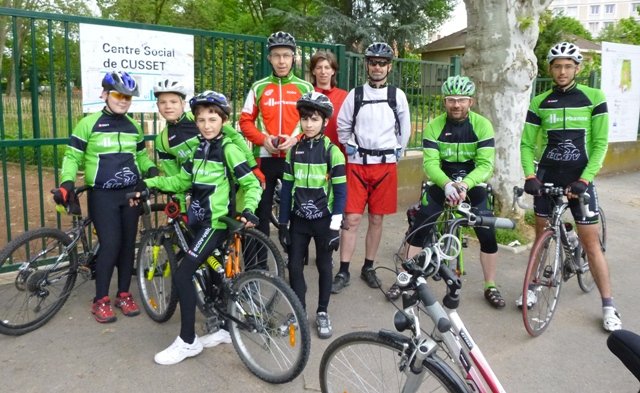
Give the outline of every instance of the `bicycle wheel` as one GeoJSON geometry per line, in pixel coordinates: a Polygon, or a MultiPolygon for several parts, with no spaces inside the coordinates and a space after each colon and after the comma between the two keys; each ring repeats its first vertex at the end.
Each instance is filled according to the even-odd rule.
{"type": "Polygon", "coordinates": [[[590,270],[590,268],[586,255],[586,253],[580,244],[575,251],[575,259],[578,263],[578,266],[576,267],[577,273],[577,277],[579,286],[583,292],[588,293],[595,288],[596,285],[595,280],[590,270]]]}
{"type": "MultiPolygon", "coordinates": [[[[320,367],[320,385],[322,393],[335,393],[382,392],[387,393],[404,392],[407,375],[412,372],[408,366],[412,354],[410,350],[404,348],[403,343],[381,335],[376,332],[353,332],[342,336],[333,341],[327,348],[322,357],[320,367]]],[[[423,362],[424,373],[420,385],[415,392],[466,392],[464,385],[445,362],[434,355],[427,361],[423,362]]]]}
{"type": "Polygon", "coordinates": [[[548,327],[554,314],[558,301],[563,280],[562,274],[563,256],[563,249],[555,233],[551,230],[546,230],[535,243],[531,252],[525,276],[523,288],[523,318],[526,330],[531,336],[538,336],[548,327]],[[530,307],[526,307],[530,303],[534,304],[530,307]]]}
{"type": "Polygon", "coordinates": [[[241,271],[262,270],[266,270],[281,278],[285,279],[285,263],[280,251],[273,241],[260,231],[254,228],[247,228],[241,232],[242,253],[240,257],[241,271]]]}
{"type": "Polygon", "coordinates": [[[173,246],[167,241],[163,241],[157,245],[155,233],[153,231],[147,233],[142,239],[137,252],[137,280],[143,307],[151,319],[157,322],[164,322],[170,319],[175,311],[178,300],[177,293],[174,289],[172,284],[171,273],[177,266],[176,257],[173,251],[173,246]]]}
{"type": "Polygon", "coordinates": [[[241,272],[234,280],[233,287],[235,295],[227,300],[227,310],[233,318],[229,322],[229,332],[238,355],[251,372],[264,381],[271,383],[283,383],[291,381],[299,375],[305,367],[309,357],[311,339],[306,314],[299,300],[291,288],[280,278],[271,275],[263,271],[241,272]]]}
{"type": "Polygon", "coordinates": [[[69,235],[62,231],[54,228],[39,228],[24,233],[13,240],[0,252],[0,333],[11,335],[21,335],[39,328],[49,321],[65,303],[76,281],[78,264],[77,250],[73,248],[67,255],[66,247],[73,242],[69,235]]]}
{"type": "Polygon", "coordinates": [[[275,186],[272,207],[272,211],[270,217],[270,221],[274,226],[278,227],[278,221],[280,206],[280,194],[282,186],[282,181],[279,179],[277,179],[276,188],[275,186]]]}
{"type": "Polygon", "coordinates": [[[607,227],[605,214],[603,209],[599,206],[599,216],[600,214],[599,222],[600,220],[599,228],[599,232],[600,242],[603,253],[606,252],[607,231],[607,227]]]}

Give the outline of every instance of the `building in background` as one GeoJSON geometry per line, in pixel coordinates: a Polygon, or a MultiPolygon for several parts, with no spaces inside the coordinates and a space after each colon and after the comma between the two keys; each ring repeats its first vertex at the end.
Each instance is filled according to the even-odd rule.
{"type": "Polygon", "coordinates": [[[614,24],[621,19],[626,18],[633,17],[640,22],[640,15],[638,11],[640,8],[640,0],[631,1],[615,0],[598,1],[590,0],[554,0],[548,8],[556,15],[562,14],[577,19],[591,33],[594,38],[600,34],[601,30],[610,25],[614,24]]]}

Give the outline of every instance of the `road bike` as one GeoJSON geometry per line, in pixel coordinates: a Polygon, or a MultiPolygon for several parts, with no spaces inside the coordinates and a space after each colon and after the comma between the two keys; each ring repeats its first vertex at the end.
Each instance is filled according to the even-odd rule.
{"type": "MultiPolygon", "coordinates": [[[[539,336],[548,328],[557,307],[563,283],[576,275],[579,286],[583,292],[588,293],[595,287],[595,281],[589,267],[587,256],[574,231],[574,223],[567,219],[566,214],[569,209],[569,203],[566,197],[565,187],[558,187],[546,182],[541,189],[541,197],[549,199],[552,210],[545,229],[537,238],[532,247],[523,283],[522,308],[523,319],[526,330],[532,336],[539,336]]],[[[597,214],[588,210],[589,194],[583,194],[578,198],[583,217],[591,217],[597,214]]],[[[602,250],[606,251],[606,225],[603,212],[600,210],[602,222],[599,229],[599,237],[602,250]]],[[[527,207],[521,200],[525,190],[516,186],[514,190],[514,204],[526,209],[527,207]]]]}
{"type": "MultiPolygon", "coordinates": [[[[246,227],[235,219],[227,217],[221,219],[227,224],[229,235],[220,247],[196,270],[193,279],[198,308],[205,317],[205,329],[209,334],[223,327],[228,330],[235,349],[242,361],[254,375],[269,383],[286,383],[297,377],[305,367],[309,357],[311,341],[306,312],[294,292],[283,279],[284,269],[283,260],[276,246],[259,231],[246,227]]],[[[165,209],[168,219],[166,225],[146,231],[138,253],[138,277],[144,308],[155,321],[162,322],[167,320],[174,314],[177,297],[171,285],[171,272],[176,270],[182,256],[189,248],[190,233],[179,213],[179,206],[170,201],[165,209]]],[[[149,193],[145,192],[128,194],[127,198],[148,201],[149,193]]],[[[144,214],[149,214],[149,204],[143,203],[144,214]]]]}
{"type": "MultiPolygon", "coordinates": [[[[455,252],[441,248],[448,243],[460,253],[461,248],[458,238],[452,233],[442,235],[438,242],[426,246],[415,256],[402,262],[403,271],[397,274],[396,282],[402,290],[402,309],[398,309],[393,318],[396,331],[382,330],[375,332],[352,332],[339,337],[328,346],[322,357],[320,367],[320,385],[322,393],[361,392],[409,393],[422,392],[505,392],[481,351],[473,339],[456,310],[459,304],[462,281],[443,260],[452,256],[455,252]],[[426,280],[437,276],[446,286],[446,294],[440,304],[436,298],[426,280]],[[426,314],[432,322],[430,326],[422,325],[421,314],[426,314]]],[[[464,216],[455,220],[452,226],[480,226],[513,229],[515,224],[507,218],[475,216],[468,204],[463,204],[458,208],[464,216]]]]}
{"type": "MultiPolygon", "coordinates": [[[[73,214],[71,227],[65,231],[55,228],[39,228],[25,232],[8,243],[0,252],[0,333],[8,335],[20,335],[36,330],[51,320],[66,302],[75,284],[79,273],[84,282],[94,277],[95,258],[99,249],[98,239],[91,229],[91,218],[73,214]]],[[[75,189],[78,197],[90,187],[83,186],[75,189]]]]}

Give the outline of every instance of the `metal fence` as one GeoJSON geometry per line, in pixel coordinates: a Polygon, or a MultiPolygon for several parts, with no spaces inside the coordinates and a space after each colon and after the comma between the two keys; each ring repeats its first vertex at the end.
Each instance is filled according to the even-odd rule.
{"type": "MultiPolygon", "coordinates": [[[[0,65],[0,173],[3,191],[0,203],[0,246],[23,231],[42,226],[66,226],[67,217],[57,216],[48,191],[58,183],[58,172],[66,144],[74,126],[82,118],[79,23],[151,30],[187,34],[194,37],[194,84],[196,91],[211,89],[222,92],[229,97],[233,109],[232,120],[234,125],[243,104],[246,93],[253,82],[271,72],[266,51],[266,37],[227,34],[216,32],[35,12],[9,8],[0,8],[0,46],[4,48],[0,65]]],[[[440,84],[449,74],[450,64],[396,59],[389,81],[406,92],[411,107],[412,129],[411,146],[419,146],[424,125],[441,110],[441,100],[438,94],[440,84]]],[[[348,90],[365,81],[363,55],[346,52],[345,46],[310,42],[300,42],[294,70],[298,76],[310,80],[308,66],[311,55],[319,49],[329,50],[335,53],[341,66],[338,81],[340,87],[348,90]]],[[[156,114],[132,113],[133,117],[141,123],[147,134],[150,154],[153,154],[152,140],[163,124],[156,114]]]]}

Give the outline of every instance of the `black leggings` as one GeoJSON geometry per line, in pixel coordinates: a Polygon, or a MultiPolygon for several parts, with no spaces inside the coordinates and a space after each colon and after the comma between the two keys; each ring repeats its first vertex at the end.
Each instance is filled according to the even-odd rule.
{"type": "Polygon", "coordinates": [[[129,292],[135,254],[135,243],[140,207],[130,207],[125,197],[125,193],[133,191],[133,187],[121,189],[91,189],[88,193],[88,202],[89,214],[91,218],[100,242],[100,248],[96,260],[96,296],[95,301],[109,295],[109,288],[114,269],[118,267],[118,294],[122,292],[129,292]]]}
{"type": "Polygon", "coordinates": [[[306,309],[306,303],[305,299],[307,287],[303,272],[305,256],[307,255],[311,238],[314,239],[316,251],[316,260],[317,270],[319,274],[319,290],[318,307],[316,312],[326,312],[328,308],[332,281],[332,252],[328,250],[328,244],[331,239],[329,229],[331,218],[330,216],[315,220],[308,220],[293,216],[291,219],[291,245],[289,249],[289,261],[288,265],[290,285],[306,309]]]}
{"type": "Polygon", "coordinates": [[[256,228],[268,236],[270,233],[270,217],[272,213],[273,196],[278,179],[282,179],[286,163],[284,158],[262,157],[260,163],[260,168],[264,175],[266,185],[264,190],[256,212],[260,222],[256,228]]]}
{"type": "MultiPolygon", "coordinates": [[[[433,224],[437,219],[444,208],[445,195],[443,189],[437,186],[430,186],[427,191],[427,205],[421,205],[413,226],[410,230],[410,232],[423,225],[428,223],[433,224]]],[[[472,207],[478,215],[491,217],[493,214],[487,207],[487,199],[486,188],[477,186],[470,189],[466,195],[472,207]]],[[[490,254],[496,253],[498,249],[494,228],[473,227],[479,241],[482,252],[490,254]]],[[[419,247],[423,247],[427,238],[434,226],[430,225],[418,231],[408,239],[408,243],[413,246],[419,247]]]]}
{"type": "Polygon", "coordinates": [[[198,267],[203,263],[216,247],[220,246],[226,234],[226,230],[214,229],[209,226],[202,226],[197,224],[190,227],[195,236],[187,253],[185,253],[183,258],[175,272],[173,272],[173,280],[179,301],[181,316],[181,323],[180,336],[185,343],[192,343],[195,338],[196,295],[193,283],[193,276],[198,267]]]}

